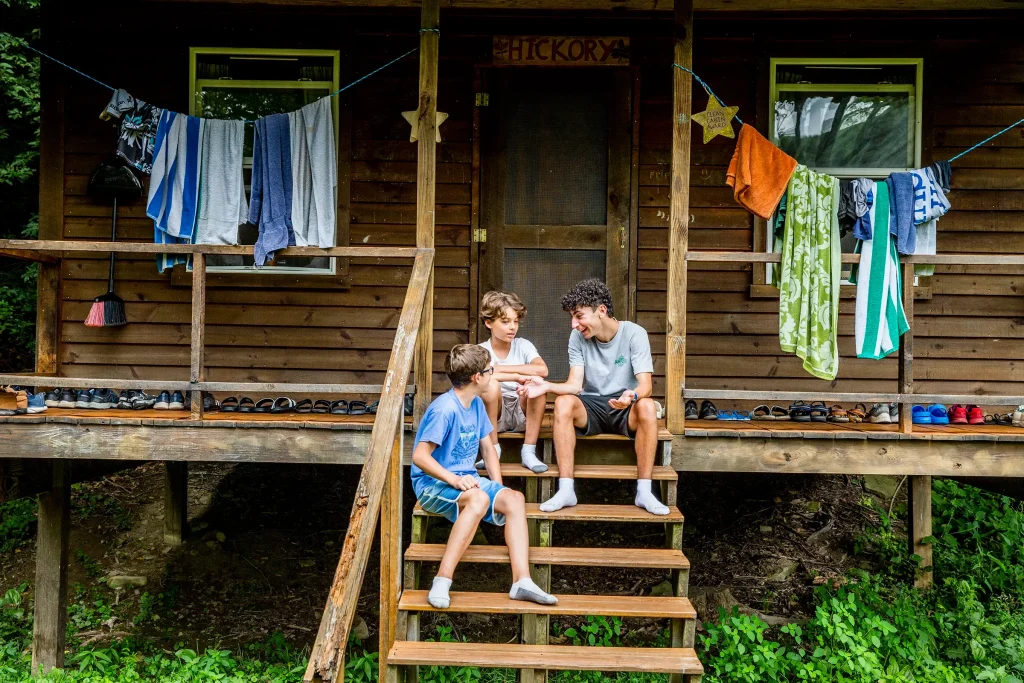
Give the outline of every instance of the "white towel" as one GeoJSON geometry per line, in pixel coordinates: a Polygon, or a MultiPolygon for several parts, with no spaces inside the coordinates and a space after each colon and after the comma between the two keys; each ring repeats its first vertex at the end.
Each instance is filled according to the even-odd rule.
{"type": "Polygon", "coordinates": [[[200,206],[195,243],[234,245],[238,244],[238,226],[248,221],[248,208],[244,191],[243,158],[244,123],[239,120],[206,119],[204,127],[202,149],[202,171],[200,185],[200,206]]]}
{"type": "Polygon", "coordinates": [[[337,194],[337,155],[331,101],[331,97],[324,97],[289,114],[292,163],[292,224],[297,246],[314,246],[326,248],[335,246],[337,194]]]}
{"type": "Polygon", "coordinates": [[[873,228],[872,239],[861,242],[861,258],[857,273],[857,293],[855,319],[855,336],[857,356],[861,358],[882,359],[898,348],[900,336],[909,328],[902,304],[902,289],[900,281],[900,269],[895,244],[889,231],[889,209],[890,200],[886,183],[875,183],[870,211],[873,228]]]}
{"type": "Polygon", "coordinates": [[[189,239],[193,238],[196,222],[200,172],[201,145],[205,119],[164,111],[157,129],[153,163],[147,205],[147,215],[155,221],[156,228],[175,238],[189,239]]]}

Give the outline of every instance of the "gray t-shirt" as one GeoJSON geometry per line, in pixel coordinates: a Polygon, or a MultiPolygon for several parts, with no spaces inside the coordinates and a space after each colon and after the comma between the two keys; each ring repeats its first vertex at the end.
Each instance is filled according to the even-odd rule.
{"type": "Polygon", "coordinates": [[[568,349],[570,367],[584,366],[584,377],[582,395],[619,396],[625,391],[634,389],[639,385],[635,375],[643,373],[653,373],[653,363],[648,335],[645,329],[630,321],[620,321],[616,335],[605,344],[594,338],[587,340],[576,329],[571,332],[568,349]]]}

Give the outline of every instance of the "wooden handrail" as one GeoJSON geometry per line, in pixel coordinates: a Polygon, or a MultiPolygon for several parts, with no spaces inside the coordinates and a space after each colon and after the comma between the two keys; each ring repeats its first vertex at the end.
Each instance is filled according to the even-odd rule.
{"type": "Polygon", "coordinates": [[[788,391],[707,390],[698,388],[688,387],[683,392],[683,397],[689,399],[756,401],[791,401],[813,399],[828,402],[887,402],[903,404],[929,404],[933,403],[952,404],[1017,405],[1024,404],[1024,395],[948,394],[941,394],[846,392],[788,391]]]}
{"type": "MultiPolygon", "coordinates": [[[[99,253],[176,254],[237,255],[251,255],[254,247],[243,245],[172,244],[62,240],[20,240],[2,239],[0,243],[0,255],[52,262],[54,258],[51,252],[68,253],[94,252],[99,253]]],[[[280,256],[302,256],[374,258],[413,258],[424,251],[416,247],[341,246],[328,248],[308,247],[287,247],[274,253],[280,256]]]]}
{"type": "MultiPolygon", "coordinates": [[[[1024,265],[1024,255],[988,254],[937,254],[933,255],[900,255],[901,264],[958,265],[1024,265]]],[[[685,257],[687,261],[700,262],[722,262],[777,263],[781,262],[781,254],[772,252],[724,251],[688,251],[685,257]]],[[[842,254],[842,263],[852,264],[860,262],[860,254],[842,254]]]]}
{"type": "Polygon", "coordinates": [[[343,674],[345,649],[369,555],[381,506],[382,493],[392,465],[394,442],[402,421],[404,396],[413,361],[419,325],[425,306],[425,293],[432,270],[433,256],[431,249],[416,256],[397,330],[377,414],[370,437],[370,444],[363,466],[341,554],[304,679],[309,682],[317,678],[331,682],[339,680],[343,674]]]}
{"type": "MultiPolygon", "coordinates": [[[[148,390],[229,392],[236,393],[274,393],[278,394],[295,393],[324,394],[373,394],[382,392],[383,384],[325,384],[270,382],[190,382],[186,380],[151,380],[63,377],[33,373],[19,374],[0,374],[0,385],[52,387],[56,386],[79,389],[99,387],[122,389],[148,390]]],[[[418,386],[411,383],[405,390],[410,393],[415,392],[418,386]]]]}

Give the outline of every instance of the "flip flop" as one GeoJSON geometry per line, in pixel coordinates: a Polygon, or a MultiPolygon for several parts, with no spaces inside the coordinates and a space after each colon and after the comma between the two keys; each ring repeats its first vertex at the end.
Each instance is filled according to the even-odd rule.
{"type": "Polygon", "coordinates": [[[779,421],[787,421],[791,419],[789,411],[783,407],[779,406],[771,406],[771,413],[774,420],[779,421]]]}
{"type": "Polygon", "coordinates": [[[251,398],[247,397],[242,397],[238,403],[238,412],[249,413],[255,411],[255,403],[251,398]]]}
{"type": "Polygon", "coordinates": [[[365,401],[358,400],[354,400],[349,403],[349,415],[360,415],[367,414],[367,405],[365,401]]]}
{"type": "Polygon", "coordinates": [[[270,413],[275,403],[275,399],[263,398],[255,403],[255,407],[253,408],[253,412],[262,413],[270,413]]]}
{"type": "Polygon", "coordinates": [[[331,402],[330,404],[330,414],[345,415],[349,414],[349,404],[347,400],[342,399],[331,402]]]}
{"type": "Polygon", "coordinates": [[[294,404],[294,408],[295,412],[300,413],[306,414],[312,412],[312,407],[313,403],[310,399],[306,398],[301,400],[294,404]]]}
{"type": "Polygon", "coordinates": [[[293,412],[297,403],[294,400],[288,397],[279,397],[273,401],[273,403],[270,412],[276,414],[293,412]]]}
{"type": "Polygon", "coordinates": [[[379,407],[379,400],[371,403],[367,408],[367,413],[376,415],[379,407]]]}
{"type": "Polygon", "coordinates": [[[762,420],[769,421],[773,421],[776,419],[771,410],[765,403],[754,408],[751,414],[752,419],[758,421],[762,420]]]}
{"type": "Polygon", "coordinates": [[[331,402],[323,399],[317,399],[313,404],[311,412],[317,414],[328,414],[331,410],[331,402]]]}
{"type": "Polygon", "coordinates": [[[220,408],[222,412],[237,412],[239,405],[239,398],[232,396],[224,399],[221,403],[220,408]]]}

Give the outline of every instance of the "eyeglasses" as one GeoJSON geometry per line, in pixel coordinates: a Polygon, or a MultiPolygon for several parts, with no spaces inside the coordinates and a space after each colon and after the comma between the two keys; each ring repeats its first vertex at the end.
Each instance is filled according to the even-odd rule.
{"type": "Polygon", "coordinates": [[[481,375],[485,375],[491,373],[493,373],[495,370],[494,366],[490,366],[485,370],[480,372],[481,375]]]}

